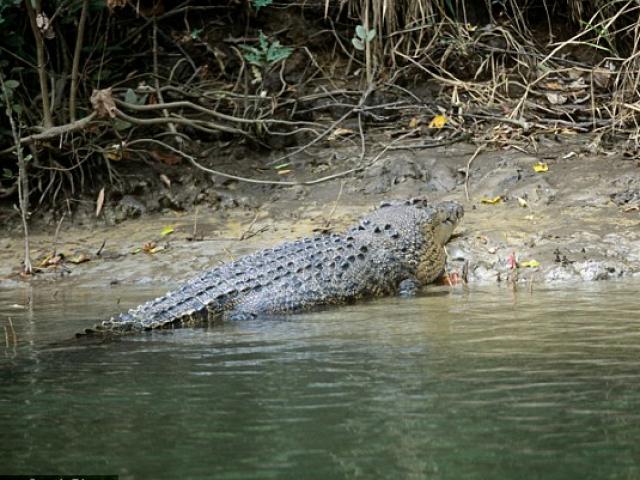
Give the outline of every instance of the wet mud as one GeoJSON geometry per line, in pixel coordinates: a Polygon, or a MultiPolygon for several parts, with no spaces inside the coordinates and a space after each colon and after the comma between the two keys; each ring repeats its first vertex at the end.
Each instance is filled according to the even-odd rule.
{"type": "MultiPolygon", "coordinates": [[[[205,175],[175,175],[168,185],[165,179],[149,181],[138,192],[110,195],[96,220],[92,203],[85,214],[76,213],[63,220],[56,238],[57,218],[41,218],[31,238],[34,264],[42,271],[27,281],[18,275],[23,248],[19,225],[15,220],[0,238],[0,286],[7,287],[22,281],[40,282],[59,281],[99,287],[147,283],[171,286],[204,270],[261,248],[315,233],[341,230],[384,199],[426,196],[430,201],[455,200],[464,204],[466,215],[448,246],[448,271],[455,279],[465,276],[470,284],[509,282],[513,284],[548,284],[640,277],[640,161],[618,155],[601,156],[590,153],[587,139],[566,138],[545,139],[534,153],[515,149],[485,152],[472,160],[468,177],[464,173],[476,147],[462,144],[426,149],[390,151],[360,173],[311,186],[278,187],[252,184],[205,175]],[[153,181],[166,183],[161,189],[153,181]]],[[[287,175],[273,175],[275,180],[305,180],[342,171],[357,165],[358,147],[318,148],[315,154],[291,162],[287,175]]],[[[257,155],[249,171],[233,171],[239,163],[230,158],[218,168],[241,175],[270,168],[271,159],[257,155]]]]}

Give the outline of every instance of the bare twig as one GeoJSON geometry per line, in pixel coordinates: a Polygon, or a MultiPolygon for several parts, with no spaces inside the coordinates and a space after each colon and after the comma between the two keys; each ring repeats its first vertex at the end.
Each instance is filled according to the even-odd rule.
{"type": "Polygon", "coordinates": [[[467,201],[470,201],[469,189],[468,188],[470,168],[471,164],[476,157],[487,147],[489,142],[486,142],[478,146],[468,161],[465,171],[464,190],[467,201]]]}
{"type": "Polygon", "coordinates": [[[333,216],[334,215],[342,195],[345,182],[343,180],[340,184],[339,190],[335,201],[331,211],[330,212],[325,222],[325,229],[329,229],[331,221],[333,216]]]}
{"type": "Polygon", "coordinates": [[[29,144],[37,141],[44,140],[60,136],[64,134],[85,128],[90,122],[96,118],[96,112],[92,112],[92,113],[83,118],[67,124],[48,128],[39,133],[20,138],[18,139],[18,143],[1,151],[0,150],[0,155],[9,153],[17,149],[18,145],[29,144]]]}
{"type": "Polygon", "coordinates": [[[0,84],[4,98],[6,113],[9,119],[12,133],[16,149],[16,153],[18,160],[18,186],[19,204],[24,234],[24,261],[23,272],[26,274],[32,274],[33,270],[30,258],[30,252],[28,222],[29,196],[29,191],[26,162],[20,143],[20,136],[16,125],[13,116],[12,102],[7,90],[2,72],[0,72],[0,84]]]}
{"type": "Polygon", "coordinates": [[[43,124],[45,128],[52,128],[53,122],[50,105],[49,91],[47,73],[45,69],[45,48],[42,34],[37,24],[37,15],[41,15],[41,0],[35,0],[35,10],[31,0],[25,0],[24,4],[28,14],[32,31],[36,46],[36,50],[39,82],[40,84],[43,119],[43,124]]]}
{"type": "Polygon", "coordinates": [[[53,242],[53,254],[51,255],[55,256],[57,252],[57,244],[59,236],[60,229],[65,217],[65,212],[63,212],[56,228],[56,229],[53,242]]]}
{"type": "Polygon", "coordinates": [[[76,121],[76,100],[79,71],[80,58],[82,50],[87,13],[89,4],[89,0],[83,0],[76,38],[76,41],[72,65],[71,80],[69,103],[69,113],[71,122],[76,121]]]}
{"type": "MultiPolygon", "coordinates": [[[[159,103],[164,103],[159,81],[158,56],[158,49],[157,36],[158,30],[156,17],[154,15],[153,20],[152,38],[153,40],[153,67],[155,90],[159,103]]],[[[174,138],[177,145],[181,146],[183,142],[180,136],[176,135],[177,131],[175,124],[169,121],[168,126],[170,132],[175,135],[174,138]]],[[[169,114],[167,110],[163,108],[162,112],[164,116],[168,118],[169,114]]]]}

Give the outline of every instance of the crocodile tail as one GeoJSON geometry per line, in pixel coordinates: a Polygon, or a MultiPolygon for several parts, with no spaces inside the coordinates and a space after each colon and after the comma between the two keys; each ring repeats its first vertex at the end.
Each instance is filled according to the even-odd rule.
{"type": "Polygon", "coordinates": [[[108,320],[104,321],[92,328],[87,329],[75,336],[80,336],[97,334],[116,335],[159,329],[166,329],[187,326],[196,326],[207,322],[212,307],[192,299],[178,303],[175,302],[173,295],[169,294],[165,296],[146,303],[128,311],[117,315],[108,320]]]}

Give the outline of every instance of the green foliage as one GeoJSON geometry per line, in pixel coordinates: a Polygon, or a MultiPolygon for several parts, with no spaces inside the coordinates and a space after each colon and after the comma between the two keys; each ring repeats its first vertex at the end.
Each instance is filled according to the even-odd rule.
{"type": "Polygon", "coordinates": [[[363,25],[357,25],[356,28],[355,35],[352,39],[352,44],[357,50],[364,51],[366,43],[371,42],[375,38],[376,34],[376,30],[372,29],[368,31],[365,29],[363,25]]]}
{"type": "Polygon", "coordinates": [[[266,7],[272,4],[274,0],[252,0],[253,5],[256,10],[256,12],[259,12],[260,8],[266,7]]]}
{"type": "Polygon", "coordinates": [[[279,41],[270,42],[261,30],[259,37],[258,46],[241,45],[240,47],[244,52],[243,56],[248,63],[263,68],[270,66],[289,57],[294,49],[281,46],[279,41]]]}
{"type": "Polygon", "coordinates": [[[21,0],[0,0],[0,28],[8,20],[7,11],[13,7],[15,7],[21,3],[21,0]]]}

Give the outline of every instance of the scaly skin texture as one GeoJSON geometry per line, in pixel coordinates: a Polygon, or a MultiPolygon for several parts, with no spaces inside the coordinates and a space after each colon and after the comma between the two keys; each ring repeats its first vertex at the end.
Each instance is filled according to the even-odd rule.
{"type": "Polygon", "coordinates": [[[272,314],[283,314],[309,310],[320,306],[349,303],[358,299],[397,294],[402,290],[411,290],[434,281],[442,274],[445,264],[444,246],[463,214],[462,206],[454,202],[443,202],[430,207],[423,198],[404,202],[386,202],[341,235],[321,235],[285,243],[277,247],[260,251],[203,273],[164,295],[119,315],[84,333],[103,331],[116,333],[196,325],[221,319],[240,319],[272,314]]]}

